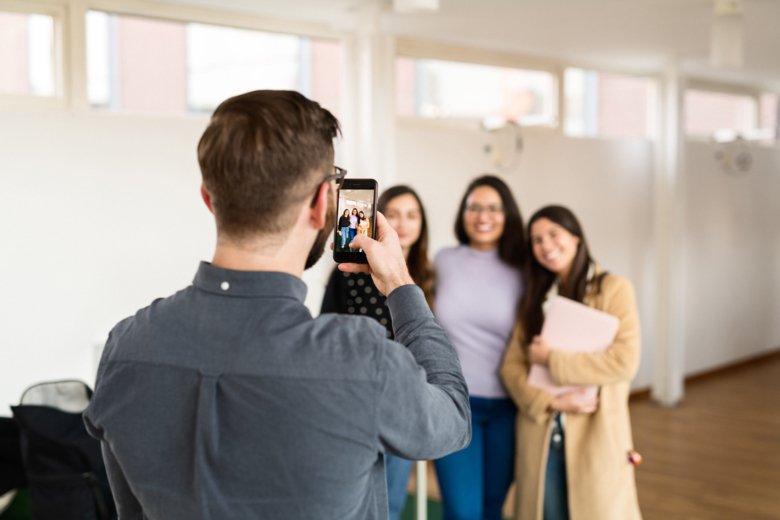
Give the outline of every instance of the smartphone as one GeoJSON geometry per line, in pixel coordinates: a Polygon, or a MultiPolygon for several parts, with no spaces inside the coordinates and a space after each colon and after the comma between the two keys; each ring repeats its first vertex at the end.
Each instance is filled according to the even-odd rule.
{"type": "Polygon", "coordinates": [[[333,257],[337,263],[368,263],[365,254],[362,250],[349,248],[349,245],[357,234],[366,234],[371,238],[375,238],[376,226],[377,181],[373,179],[357,179],[345,178],[340,187],[338,194],[337,216],[335,221],[333,257]]]}

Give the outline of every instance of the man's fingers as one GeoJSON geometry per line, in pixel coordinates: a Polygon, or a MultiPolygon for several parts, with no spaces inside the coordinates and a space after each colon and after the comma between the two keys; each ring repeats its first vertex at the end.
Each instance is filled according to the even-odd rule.
{"type": "Polygon", "coordinates": [[[373,240],[367,236],[363,235],[358,235],[350,242],[349,247],[353,249],[361,249],[365,251],[368,248],[372,247],[373,240]]]}
{"type": "Polygon", "coordinates": [[[380,241],[389,226],[389,225],[385,217],[381,212],[377,211],[375,216],[376,220],[376,238],[380,241]]]}
{"type": "Polygon", "coordinates": [[[343,272],[354,273],[369,273],[370,269],[367,264],[345,263],[341,263],[337,265],[339,270],[343,272]]]}

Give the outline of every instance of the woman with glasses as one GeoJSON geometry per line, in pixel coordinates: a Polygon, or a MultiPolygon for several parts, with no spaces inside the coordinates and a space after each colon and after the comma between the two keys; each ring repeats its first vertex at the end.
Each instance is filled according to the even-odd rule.
{"type": "Polygon", "coordinates": [[[525,262],[524,234],[522,217],[508,186],[498,177],[486,175],[473,180],[462,197],[455,224],[455,232],[460,245],[440,251],[435,259],[436,279],[435,315],[457,350],[469,389],[472,415],[472,442],[466,449],[435,461],[436,471],[443,502],[445,519],[501,519],[502,506],[513,478],[516,409],[499,379],[498,370],[514,326],[518,303],[523,293],[522,268],[525,262]]]}
{"type": "Polygon", "coordinates": [[[351,214],[349,218],[350,219],[349,232],[349,244],[353,241],[357,233],[357,226],[359,222],[358,208],[353,208],[351,214]]]}
{"type": "MultiPolygon", "coordinates": [[[[400,185],[389,188],[382,193],[377,204],[378,211],[382,212],[397,234],[408,265],[409,272],[416,284],[420,285],[430,305],[433,297],[433,272],[428,255],[428,234],[425,210],[416,192],[407,186],[400,185]]],[[[321,313],[331,312],[364,315],[374,318],[387,328],[388,333],[392,338],[393,332],[390,314],[385,304],[385,296],[380,293],[374,285],[370,275],[363,273],[345,273],[335,269],[329,280],[322,303],[321,313]]],[[[385,459],[390,516],[390,520],[398,520],[405,504],[407,484],[413,462],[387,453],[385,459]]],[[[369,223],[367,217],[363,222],[369,223]]]]}
{"type": "Polygon", "coordinates": [[[634,478],[634,466],[641,460],[633,449],[628,404],[630,383],[638,367],[640,346],[639,321],[632,284],[627,279],[603,271],[590,256],[583,230],[572,212],[563,206],[547,206],[536,212],[529,221],[529,265],[526,291],[521,303],[518,323],[501,369],[501,376],[520,410],[517,423],[516,519],[533,520],[569,520],[571,511],[573,518],[609,520],[641,520],[634,478]],[[602,352],[574,352],[552,349],[539,335],[544,321],[545,301],[553,295],[564,296],[619,318],[618,330],[613,344],[602,352]],[[598,396],[590,396],[581,388],[556,395],[528,385],[529,368],[534,364],[547,367],[556,383],[562,385],[598,385],[598,396]]]}

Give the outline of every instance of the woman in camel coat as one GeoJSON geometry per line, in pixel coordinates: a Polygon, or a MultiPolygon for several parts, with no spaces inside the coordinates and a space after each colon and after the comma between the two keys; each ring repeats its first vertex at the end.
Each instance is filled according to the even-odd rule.
{"type": "Polygon", "coordinates": [[[527,288],[520,307],[520,316],[500,371],[501,378],[519,409],[517,424],[515,518],[525,520],[641,520],[634,478],[634,464],[638,462],[633,447],[628,406],[630,382],[638,368],[640,336],[638,315],[632,286],[627,279],[600,271],[590,257],[584,235],[576,218],[569,210],[560,206],[547,206],[533,215],[528,226],[531,253],[527,288]],[[544,318],[543,303],[551,294],[559,294],[618,317],[619,327],[614,343],[601,353],[578,353],[552,349],[538,336],[544,318]],[[557,385],[598,385],[598,398],[589,398],[580,390],[557,395],[529,386],[527,382],[530,366],[535,363],[546,366],[557,385]]]}

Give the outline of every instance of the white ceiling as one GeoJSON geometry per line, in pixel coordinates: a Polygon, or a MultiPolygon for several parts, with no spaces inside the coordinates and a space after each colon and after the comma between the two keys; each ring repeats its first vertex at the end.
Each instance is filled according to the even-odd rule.
{"type": "Polygon", "coordinates": [[[379,4],[381,29],[396,35],[551,58],[621,70],[641,72],[661,72],[669,61],[676,61],[685,73],[698,78],[759,86],[780,91],[780,0],[743,0],[745,65],[738,69],[716,69],[708,65],[710,23],[713,18],[713,0],[440,0],[440,10],[432,13],[397,14],[391,10],[391,0],[156,0],[162,2],[220,8],[277,18],[307,21],[347,30],[355,28],[360,22],[362,13],[379,4]]]}

